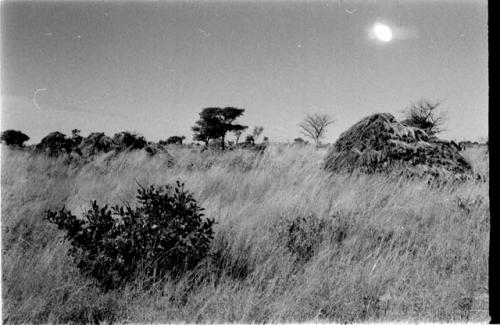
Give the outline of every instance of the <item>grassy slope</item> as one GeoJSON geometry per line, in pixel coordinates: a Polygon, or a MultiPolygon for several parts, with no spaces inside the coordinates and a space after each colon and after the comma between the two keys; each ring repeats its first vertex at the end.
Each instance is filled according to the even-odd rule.
{"type": "MultiPolygon", "coordinates": [[[[188,321],[219,322],[421,320],[487,320],[487,267],[489,228],[488,184],[471,182],[430,188],[424,180],[392,179],[376,175],[349,176],[328,174],[320,168],[325,151],[307,147],[273,146],[262,155],[243,150],[217,154],[182,148],[170,148],[177,164],[169,167],[163,156],[149,157],[140,152],[101,156],[90,163],[79,166],[65,164],[63,159],[57,160],[2,148],[2,197],[3,319],[14,321],[86,321],[115,318],[121,321],[146,322],[188,321]],[[164,184],[182,179],[209,216],[217,219],[213,250],[223,257],[232,273],[218,277],[218,282],[205,280],[188,291],[188,279],[207,274],[209,279],[216,279],[217,265],[207,263],[178,283],[167,280],[149,291],[127,288],[122,291],[102,294],[87,280],[80,277],[66,256],[68,245],[55,227],[42,220],[42,211],[65,206],[79,214],[92,198],[103,204],[134,200],[137,181],[143,184],[164,184]],[[312,214],[325,218],[335,217],[336,232],[345,234],[342,241],[331,243],[325,240],[310,260],[299,263],[283,243],[285,220],[312,214]]],[[[487,173],[487,154],[477,149],[464,152],[480,173],[487,173]]],[[[317,240],[314,234],[303,241],[317,240]]]]}

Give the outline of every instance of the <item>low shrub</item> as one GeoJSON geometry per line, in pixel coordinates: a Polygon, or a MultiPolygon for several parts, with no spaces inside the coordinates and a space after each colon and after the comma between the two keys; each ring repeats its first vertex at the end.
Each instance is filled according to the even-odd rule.
{"type": "Polygon", "coordinates": [[[46,212],[46,219],[66,231],[66,237],[72,245],[70,252],[82,274],[96,280],[100,287],[106,290],[117,288],[141,275],[150,281],[157,281],[167,274],[175,277],[196,266],[208,253],[213,235],[212,227],[215,221],[203,217],[202,208],[198,206],[191,193],[184,189],[184,184],[177,182],[175,187],[169,185],[165,186],[144,188],[140,186],[137,197],[137,207],[133,208],[128,204],[110,208],[106,205],[102,208],[94,201],[89,210],[83,213],[83,218],[78,218],[64,208],[56,212],[50,210],[46,212]]]}
{"type": "Polygon", "coordinates": [[[16,130],[6,130],[0,134],[0,141],[5,144],[11,146],[19,147],[23,147],[24,143],[30,139],[27,135],[20,131],[16,130]]]}
{"type": "Polygon", "coordinates": [[[112,139],[114,144],[117,151],[142,149],[145,148],[148,144],[145,138],[136,134],[130,132],[124,131],[126,132],[120,132],[115,134],[112,139]]]}
{"type": "Polygon", "coordinates": [[[347,235],[349,225],[342,219],[336,216],[332,216],[327,218],[320,218],[314,213],[305,217],[299,216],[291,220],[285,220],[284,225],[282,228],[280,237],[289,251],[294,254],[299,262],[307,262],[314,256],[324,241],[328,241],[331,245],[340,245],[347,235]]]}
{"type": "Polygon", "coordinates": [[[185,136],[172,136],[165,140],[161,140],[159,143],[163,145],[176,144],[182,145],[182,143],[185,138],[185,136]]]}
{"type": "Polygon", "coordinates": [[[62,133],[56,131],[49,134],[42,139],[40,143],[36,145],[36,151],[45,153],[52,157],[56,157],[66,153],[70,153],[72,151],[73,143],[72,139],[67,137],[62,133]]]}

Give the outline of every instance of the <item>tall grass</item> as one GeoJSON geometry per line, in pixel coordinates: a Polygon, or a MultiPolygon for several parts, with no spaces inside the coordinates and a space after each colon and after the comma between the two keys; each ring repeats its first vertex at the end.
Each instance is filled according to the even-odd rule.
{"type": "MultiPolygon", "coordinates": [[[[390,178],[383,175],[335,175],[322,170],[321,165],[326,149],[275,145],[260,153],[248,150],[238,150],[221,153],[172,146],[169,151],[176,161],[173,165],[161,155],[151,157],[141,151],[118,154],[104,154],[87,163],[69,162],[64,158],[56,159],[2,147],[2,199],[3,319],[15,322],[78,321],[117,320],[121,322],[267,322],[322,321],[336,322],[410,320],[429,321],[487,321],[487,296],[489,219],[488,182],[451,182],[429,187],[425,179],[390,178]],[[87,279],[81,277],[65,253],[69,246],[55,227],[42,220],[43,210],[59,208],[64,205],[78,215],[95,198],[99,204],[133,202],[138,184],[166,184],[179,179],[183,181],[210,218],[216,218],[215,234],[210,257],[178,281],[167,279],[146,290],[141,288],[140,279],[124,289],[103,294],[87,279]],[[315,247],[308,259],[299,259],[296,252],[285,244],[290,236],[288,225],[302,216],[306,229],[314,218],[331,223],[331,235],[302,237],[297,245],[315,247]]],[[[481,175],[487,175],[487,153],[478,151],[464,153],[481,175]]]]}

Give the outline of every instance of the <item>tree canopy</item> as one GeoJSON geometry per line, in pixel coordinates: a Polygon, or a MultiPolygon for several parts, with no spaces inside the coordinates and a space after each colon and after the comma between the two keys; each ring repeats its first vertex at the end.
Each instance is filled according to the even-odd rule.
{"type": "Polygon", "coordinates": [[[200,114],[200,118],[192,128],[194,135],[193,139],[196,141],[203,141],[207,146],[210,139],[220,139],[222,148],[225,149],[225,137],[228,132],[233,132],[246,129],[248,127],[246,126],[238,124],[233,124],[237,118],[243,115],[244,109],[232,107],[218,108],[220,107],[207,107],[209,108],[204,108],[200,114]]]}

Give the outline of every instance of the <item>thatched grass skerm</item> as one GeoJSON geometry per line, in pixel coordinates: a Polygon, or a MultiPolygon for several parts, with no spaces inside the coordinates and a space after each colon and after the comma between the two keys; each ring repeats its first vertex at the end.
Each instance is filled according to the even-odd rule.
{"type": "Polygon", "coordinates": [[[64,208],[56,212],[50,210],[46,212],[46,219],[66,232],[66,237],[72,245],[70,252],[83,275],[96,279],[101,288],[107,290],[119,287],[135,278],[139,272],[152,281],[157,281],[167,274],[174,277],[197,265],[208,253],[213,234],[212,228],[214,221],[204,217],[202,211],[190,192],[184,189],[184,184],[177,182],[176,186],[140,187],[138,191],[136,208],[132,208],[129,204],[110,208],[106,205],[102,208],[94,201],[81,220],[64,208]]]}
{"type": "Polygon", "coordinates": [[[349,129],[340,135],[333,148],[327,153],[324,164],[325,169],[331,171],[346,171],[351,172],[356,169],[365,172],[391,171],[400,167],[412,174],[420,175],[425,174],[439,175],[462,174],[472,171],[470,165],[460,154],[456,147],[449,142],[430,136],[424,130],[410,126],[406,126],[399,122],[390,113],[379,113],[364,118],[349,129]]]}

